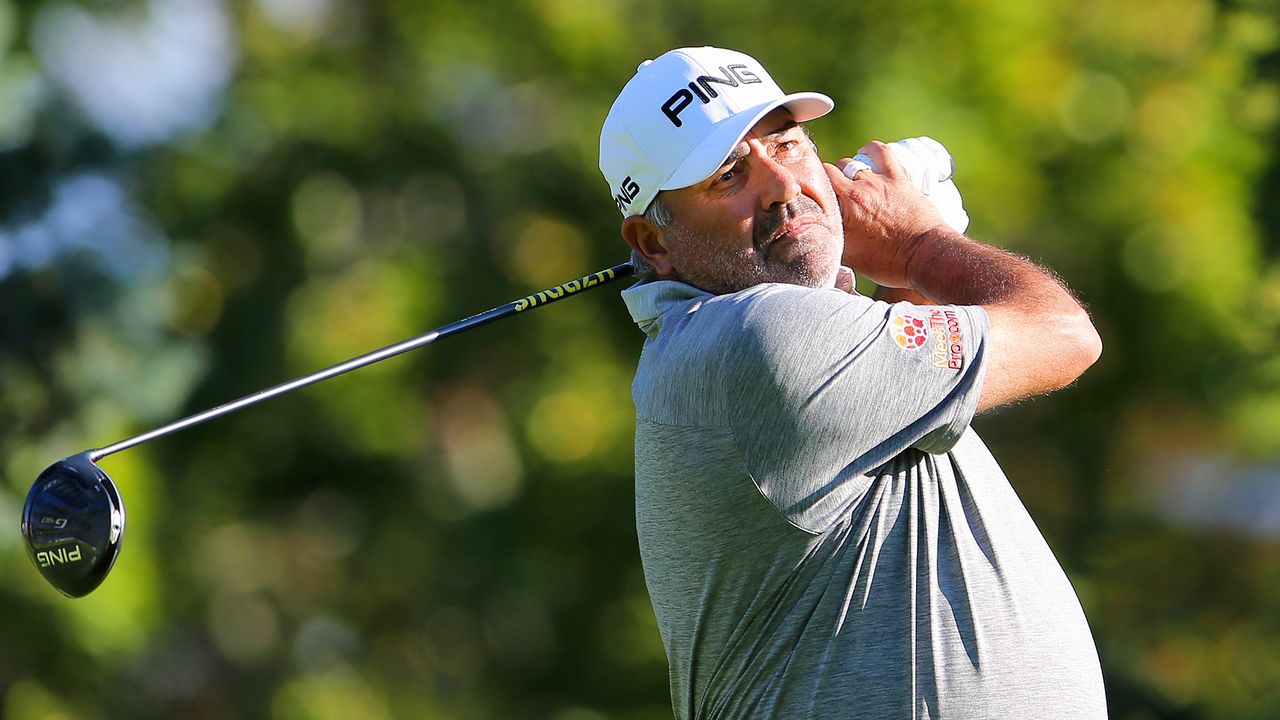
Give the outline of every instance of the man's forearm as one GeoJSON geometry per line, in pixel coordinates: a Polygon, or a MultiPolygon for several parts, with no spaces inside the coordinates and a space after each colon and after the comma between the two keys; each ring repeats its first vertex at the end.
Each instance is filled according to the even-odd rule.
{"type": "Polygon", "coordinates": [[[938,227],[917,239],[915,249],[907,263],[907,274],[914,292],[944,304],[975,305],[997,305],[1020,299],[1026,301],[1034,297],[1051,306],[1060,305],[1066,308],[1081,308],[1080,304],[1055,274],[1026,258],[971,239],[946,227],[938,227]]]}
{"type": "Polygon", "coordinates": [[[904,301],[919,305],[935,305],[939,303],[931,298],[925,296],[913,289],[907,288],[896,288],[885,286],[878,286],[873,295],[873,299],[893,303],[904,301]]]}
{"type": "Polygon", "coordinates": [[[916,239],[916,246],[907,263],[907,276],[915,292],[944,304],[983,306],[992,325],[988,338],[993,353],[979,407],[986,409],[1060,388],[1072,382],[1101,355],[1101,342],[1085,309],[1055,274],[1030,260],[968,238],[942,226],[916,239]]]}

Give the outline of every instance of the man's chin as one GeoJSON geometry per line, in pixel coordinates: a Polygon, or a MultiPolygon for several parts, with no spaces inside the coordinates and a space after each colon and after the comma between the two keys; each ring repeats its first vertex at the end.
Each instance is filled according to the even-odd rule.
{"type": "Polygon", "coordinates": [[[729,294],[762,284],[771,283],[788,284],[817,289],[835,287],[840,259],[838,253],[825,252],[825,248],[813,248],[781,263],[740,264],[725,273],[677,273],[675,279],[713,294],[729,294]]]}
{"type": "Polygon", "coordinates": [[[781,282],[813,288],[829,288],[835,286],[840,259],[837,254],[827,252],[825,246],[819,245],[801,254],[780,268],[776,282],[781,282]]]}
{"type": "Polygon", "coordinates": [[[816,288],[834,287],[840,262],[842,243],[832,236],[824,227],[814,225],[798,236],[778,240],[770,249],[769,258],[780,271],[781,277],[776,281],[816,288]]]}
{"type": "Polygon", "coordinates": [[[835,282],[837,277],[838,263],[812,262],[813,258],[806,256],[772,274],[768,282],[788,284],[817,289],[835,287],[835,282]]]}
{"type": "Polygon", "coordinates": [[[837,272],[837,268],[834,268],[829,271],[803,273],[789,283],[815,289],[832,288],[836,286],[837,272]]]}
{"type": "Polygon", "coordinates": [[[836,287],[838,276],[838,271],[839,267],[838,264],[828,271],[821,274],[821,276],[815,276],[815,283],[806,286],[811,288],[820,289],[831,288],[836,287]]]}

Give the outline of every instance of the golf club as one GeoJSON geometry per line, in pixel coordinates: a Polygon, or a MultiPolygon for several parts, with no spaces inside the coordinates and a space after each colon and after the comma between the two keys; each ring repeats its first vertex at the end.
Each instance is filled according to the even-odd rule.
{"type": "Polygon", "coordinates": [[[100,586],[119,554],[124,531],[125,513],[122,498],[113,480],[95,463],[102,458],[257,403],[412,350],[445,337],[535,308],[634,274],[631,263],[622,263],[393,344],[106,446],[72,455],[49,466],[38,476],[27,497],[23,511],[21,528],[30,558],[45,579],[66,596],[80,598],[100,586]]]}

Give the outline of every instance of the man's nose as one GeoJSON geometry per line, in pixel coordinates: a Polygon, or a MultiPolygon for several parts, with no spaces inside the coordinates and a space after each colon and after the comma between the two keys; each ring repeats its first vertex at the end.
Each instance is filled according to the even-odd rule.
{"type": "Polygon", "coordinates": [[[763,210],[770,210],[779,205],[784,205],[788,203],[800,194],[800,185],[795,176],[787,166],[774,160],[765,153],[761,153],[757,159],[759,171],[755,174],[761,185],[759,189],[761,205],[763,210]]]}

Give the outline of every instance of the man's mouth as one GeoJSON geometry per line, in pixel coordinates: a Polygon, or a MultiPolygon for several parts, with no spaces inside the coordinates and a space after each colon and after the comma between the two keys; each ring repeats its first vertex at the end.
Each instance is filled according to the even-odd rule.
{"type": "Polygon", "coordinates": [[[802,198],[783,207],[776,212],[760,218],[755,227],[755,243],[757,250],[763,252],[766,256],[773,246],[782,240],[795,239],[815,223],[821,222],[822,214],[816,203],[806,202],[802,198]]]}
{"type": "Polygon", "coordinates": [[[820,218],[817,214],[810,212],[791,216],[779,224],[777,228],[765,236],[765,240],[760,247],[767,259],[770,252],[779,244],[789,240],[794,240],[798,238],[814,225],[820,222],[820,218]]]}

